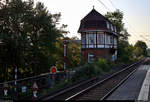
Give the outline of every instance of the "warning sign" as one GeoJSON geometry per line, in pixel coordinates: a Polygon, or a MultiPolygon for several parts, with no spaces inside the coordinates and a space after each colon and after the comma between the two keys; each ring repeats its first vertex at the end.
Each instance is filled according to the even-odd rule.
{"type": "Polygon", "coordinates": [[[58,71],[57,70],[56,66],[52,66],[50,70],[51,73],[54,74],[58,71]]]}

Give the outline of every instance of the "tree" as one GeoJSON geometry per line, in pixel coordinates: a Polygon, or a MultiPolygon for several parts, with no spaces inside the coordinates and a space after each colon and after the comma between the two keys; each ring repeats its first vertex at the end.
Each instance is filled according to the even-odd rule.
{"type": "MultiPolygon", "coordinates": [[[[81,62],[80,58],[81,60],[81,45],[79,43],[75,42],[70,42],[68,45],[68,60],[67,58],[68,62],[68,67],[72,68],[76,67],[80,65],[80,60],[81,62]]],[[[73,37],[68,40],[79,40],[77,37],[73,37]]]]}
{"type": "Polygon", "coordinates": [[[147,52],[147,56],[150,56],[150,49],[148,47],[147,52]]]}
{"type": "Polygon", "coordinates": [[[142,48],[138,47],[136,47],[133,51],[133,52],[136,57],[141,57],[139,56],[143,55],[143,51],[142,48]]]}
{"type": "Polygon", "coordinates": [[[0,39],[3,39],[5,46],[3,50],[5,52],[5,56],[6,60],[2,59],[6,63],[8,67],[5,69],[10,69],[12,73],[14,72],[12,68],[15,67],[12,65],[16,65],[19,69],[20,74],[19,78],[24,77],[30,75],[43,73],[49,71],[49,67],[55,64],[56,59],[52,54],[56,52],[56,43],[58,38],[62,36],[62,29],[60,29],[56,27],[59,23],[59,21],[61,14],[51,14],[42,3],[38,2],[34,8],[34,4],[33,0],[24,1],[20,0],[12,0],[12,1],[7,3],[7,4],[2,5],[0,9],[0,39]],[[26,73],[27,75],[21,76],[26,73]]]}
{"type": "MultiPolygon", "coordinates": [[[[30,19],[29,18],[33,12],[32,13],[31,9],[34,3],[30,2],[28,4],[24,2],[23,2],[20,0],[12,0],[14,1],[10,2],[6,5],[1,6],[0,13],[0,39],[3,39],[3,41],[5,44],[5,48],[6,49],[2,50],[6,52],[4,56],[5,56],[5,60],[2,59],[5,64],[7,65],[5,69],[12,68],[13,68],[15,64],[18,68],[19,67],[23,66],[24,62],[23,53],[25,52],[23,51],[27,44],[27,29],[26,31],[24,27],[29,25],[28,24],[24,22],[30,19]],[[31,12],[26,12],[29,11],[31,12]]],[[[11,69],[12,71],[14,70],[12,69],[11,69]]]]}
{"type": "MultiPolygon", "coordinates": [[[[81,45],[75,42],[69,42],[67,45],[67,64],[66,62],[67,69],[74,68],[80,65],[81,52],[80,48],[81,50],[81,45]]],[[[70,37],[61,37],[63,38],[59,38],[59,40],[56,45],[56,46],[58,50],[56,51],[59,51],[55,54],[54,55],[56,58],[56,65],[59,70],[63,70],[64,68],[64,49],[63,40],[70,40],[68,41],[74,40],[78,40],[78,38],[76,37],[68,38],[70,37]]]]}
{"type": "Polygon", "coordinates": [[[104,16],[107,18],[115,25],[117,26],[117,32],[119,35],[119,39],[122,40],[127,41],[129,36],[131,35],[126,31],[128,30],[124,27],[123,18],[123,12],[121,12],[118,8],[116,11],[112,12],[106,12],[108,13],[104,16]]]}
{"type": "Polygon", "coordinates": [[[119,37],[118,42],[118,60],[122,62],[130,61],[132,59],[133,55],[133,46],[128,43],[128,38],[130,35],[127,30],[124,26],[123,19],[123,12],[121,12],[118,8],[116,11],[112,12],[106,12],[108,13],[104,16],[107,18],[115,25],[116,25],[117,29],[118,37],[119,37]]]}
{"type": "Polygon", "coordinates": [[[133,50],[133,46],[131,45],[126,41],[124,41],[120,40],[118,43],[118,60],[122,62],[127,62],[131,60],[133,55],[133,52],[132,54],[133,50]]]}
{"type": "Polygon", "coordinates": [[[142,50],[142,51],[141,55],[146,56],[147,56],[147,46],[145,42],[141,41],[137,41],[134,46],[136,50],[137,49],[141,48],[142,50]]]}

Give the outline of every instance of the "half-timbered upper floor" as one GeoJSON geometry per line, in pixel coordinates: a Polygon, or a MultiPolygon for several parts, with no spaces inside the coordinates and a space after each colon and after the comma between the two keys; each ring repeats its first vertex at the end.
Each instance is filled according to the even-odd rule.
{"type": "Polygon", "coordinates": [[[81,42],[82,48],[112,48],[116,49],[117,47],[117,37],[112,35],[110,32],[110,34],[108,33],[96,31],[93,31],[89,32],[85,32],[81,34],[81,42]]]}
{"type": "Polygon", "coordinates": [[[116,49],[117,47],[117,40],[118,36],[117,34],[117,30],[116,26],[112,24],[109,20],[99,13],[94,9],[90,12],[90,13],[81,20],[81,22],[78,32],[81,33],[81,40],[82,48],[112,48],[116,49]]]}

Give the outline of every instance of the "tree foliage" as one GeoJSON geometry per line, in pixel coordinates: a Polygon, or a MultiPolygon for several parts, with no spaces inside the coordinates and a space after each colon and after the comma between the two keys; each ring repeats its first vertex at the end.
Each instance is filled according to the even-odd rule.
{"type": "Polygon", "coordinates": [[[27,75],[33,75],[38,74],[49,71],[49,67],[55,64],[55,58],[51,54],[55,53],[56,47],[57,38],[63,36],[60,29],[56,27],[59,23],[58,24],[61,15],[59,14],[52,14],[46,9],[42,3],[38,2],[34,8],[34,2],[31,0],[27,1],[17,0],[12,0],[12,1],[0,7],[0,39],[2,39],[5,45],[4,44],[3,50],[4,58],[2,58],[2,62],[1,65],[3,64],[7,65],[7,67],[3,65],[3,69],[7,71],[6,69],[11,69],[11,72],[13,72],[14,65],[18,67],[20,73],[20,77],[26,77],[21,75],[27,73],[29,74],[27,75]]]}
{"type": "Polygon", "coordinates": [[[142,56],[147,56],[147,46],[145,42],[141,41],[137,41],[135,45],[134,46],[129,44],[128,42],[128,38],[130,35],[127,30],[124,26],[123,19],[123,12],[121,12],[121,11],[117,9],[116,11],[112,12],[106,12],[108,13],[104,16],[107,18],[114,24],[117,26],[117,32],[119,36],[118,43],[118,60],[122,62],[124,62],[132,60],[136,57],[136,58],[141,56],[144,55],[142,56]]]}
{"type": "Polygon", "coordinates": [[[128,30],[124,27],[123,18],[123,12],[121,12],[118,8],[116,11],[112,12],[106,12],[108,13],[104,16],[107,18],[115,25],[116,25],[117,29],[118,37],[118,50],[117,48],[118,52],[118,60],[123,62],[124,61],[129,61],[129,58],[130,60],[132,55],[130,51],[132,50],[132,46],[128,43],[128,37],[131,35],[126,31],[128,30]]]}
{"type": "Polygon", "coordinates": [[[122,40],[127,41],[129,36],[131,35],[126,31],[128,30],[124,27],[123,18],[123,12],[121,12],[118,8],[116,11],[112,12],[106,12],[108,13],[104,16],[107,18],[115,25],[117,26],[117,32],[119,35],[119,40],[122,40]]]}
{"type": "Polygon", "coordinates": [[[54,56],[57,58],[56,63],[57,68],[60,68],[58,69],[63,70],[64,68],[64,51],[63,40],[67,40],[70,41],[67,45],[67,55],[66,64],[67,68],[72,69],[80,65],[81,51],[81,45],[78,43],[73,41],[75,41],[79,39],[76,37],[70,37],[72,38],[66,37],[62,37],[64,38],[60,38],[59,41],[60,42],[57,42],[56,46],[58,50],[58,54],[57,52],[54,56]]]}
{"type": "MultiPolygon", "coordinates": [[[[14,70],[15,66],[17,66],[19,75],[18,74],[18,78],[22,78],[39,74],[49,72],[50,67],[54,65],[56,65],[59,69],[63,69],[63,55],[64,51],[63,46],[63,40],[65,39],[74,40],[77,38],[67,38],[65,37],[69,32],[64,29],[68,26],[64,24],[60,25],[60,21],[61,13],[55,14],[51,14],[43,4],[43,3],[39,2],[35,5],[33,0],[25,0],[27,1],[19,0],[12,0],[12,1],[5,3],[7,4],[1,3],[0,6],[0,38],[4,43],[4,45],[0,45],[0,62],[1,72],[6,72],[0,74],[1,81],[3,81],[5,76],[5,80],[12,80],[14,76],[14,70]]],[[[69,44],[68,45],[68,57],[67,68],[70,68],[75,67],[80,64],[80,45],[75,43],[71,43],[69,44]]]]}
{"type": "Polygon", "coordinates": [[[136,54],[140,55],[147,56],[147,46],[145,42],[141,41],[137,41],[134,46],[135,48],[135,50],[136,54]],[[139,49],[139,53],[138,51],[139,49]],[[137,51],[136,52],[136,50],[137,50],[137,51]]]}

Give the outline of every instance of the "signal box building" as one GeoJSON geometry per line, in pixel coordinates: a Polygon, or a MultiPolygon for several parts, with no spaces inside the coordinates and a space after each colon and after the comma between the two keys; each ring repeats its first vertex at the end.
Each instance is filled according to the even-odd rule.
{"type": "Polygon", "coordinates": [[[80,26],[78,31],[81,35],[81,44],[82,48],[81,49],[82,57],[89,62],[93,60],[95,60],[99,58],[104,58],[111,61],[115,61],[117,58],[117,42],[118,36],[116,26],[112,24],[109,20],[102,15],[93,8],[91,12],[86,15],[81,21],[80,26]]]}

